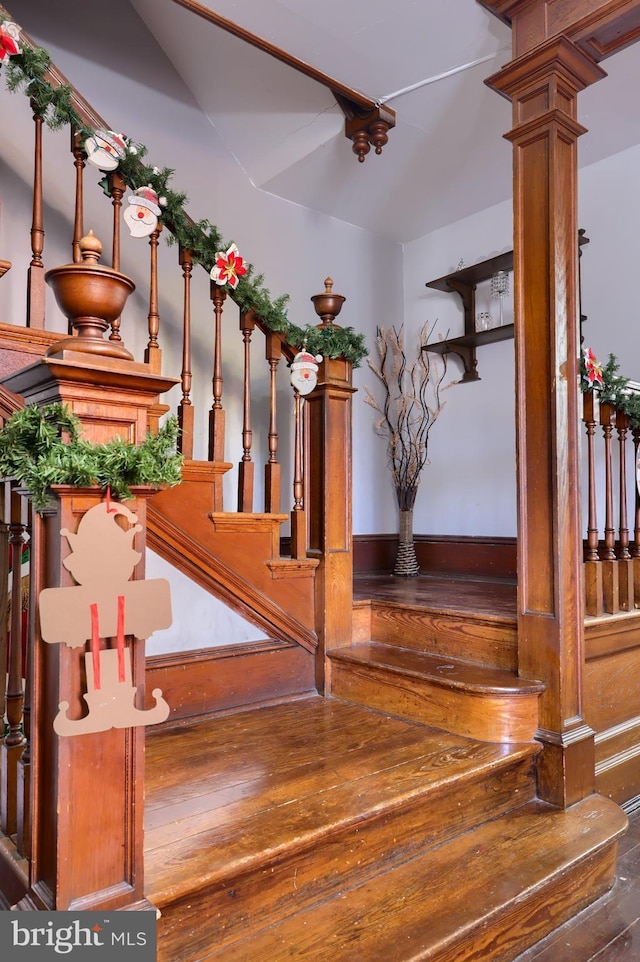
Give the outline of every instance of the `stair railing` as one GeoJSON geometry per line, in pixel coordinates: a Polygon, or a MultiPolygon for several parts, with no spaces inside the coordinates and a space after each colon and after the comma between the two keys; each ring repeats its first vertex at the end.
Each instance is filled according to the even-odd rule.
{"type": "MultiPolygon", "coordinates": [[[[223,288],[211,282],[211,298],[213,305],[214,340],[212,362],[212,401],[209,416],[207,451],[199,451],[195,427],[197,417],[194,384],[203,364],[195,365],[192,350],[192,322],[191,283],[194,253],[180,247],[178,260],[184,287],[181,384],[182,394],[177,410],[181,430],[180,449],[187,460],[194,459],[225,466],[224,473],[232,469],[226,460],[227,434],[227,411],[232,403],[241,406],[241,456],[237,465],[237,513],[253,513],[256,509],[255,428],[252,422],[252,366],[256,367],[255,331],[259,332],[266,338],[262,355],[267,366],[265,374],[269,387],[268,435],[260,441],[259,451],[264,453],[264,502],[256,510],[276,515],[282,511],[281,481],[283,473],[279,458],[281,450],[277,408],[278,397],[291,390],[281,360],[292,360],[296,348],[287,344],[282,335],[271,330],[254,311],[239,311],[240,336],[242,340],[243,376],[238,399],[223,397],[225,382],[225,357],[222,348],[234,325],[227,321],[228,310],[235,307],[223,288]]],[[[31,258],[28,272],[27,327],[46,330],[45,303],[45,238],[43,183],[43,120],[34,109],[34,149],[33,206],[31,232],[31,258]]],[[[160,223],[149,237],[149,264],[148,337],[143,360],[152,373],[162,373],[162,343],[158,265],[158,244],[163,227],[160,223]]],[[[85,215],[87,155],[79,131],[71,130],[70,149],[75,171],[75,193],[71,218],[73,224],[72,257],[75,263],[81,262],[80,243],[85,227],[85,215]]],[[[112,225],[103,232],[110,234],[112,269],[122,271],[121,221],[126,184],[117,170],[106,175],[112,213],[112,225]]],[[[304,500],[304,465],[300,458],[291,468],[291,515],[299,522],[304,500]]],[[[79,94],[73,92],[74,107],[82,121],[93,129],[109,127],[79,94]]],[[[292,459],[302,450],[302,419],[293,415],[290,428],[292,459]]],[[[298,558],[304,555],[308,542],[305,531],[298,522],[294,539],[298,558]]],[[[222,497],[222,483],[218,482],[211,507],[213,511],[229,510],[222,497]]],[[[111,323],[109,342],[122,342],[120,317],[111,323]]],[[[52,65],[47,72],[47,80],[54,86],[68,83],[52,65]]],[[[150,416],[150,429],[156,429],[160,418],[168,409],[161,406],[150,416]]],[[[171,233],[172,226],[169,221],[166,226],[171,233]]]]}
{"type": "Polygon", "coordinates": [[[585,564],[586,614],[595,616],[633,610],[640,607],[640,496],[637,483],[637,466],[640,441],[640,428],[632,426],[628,414],[611,403],[600,402],[597,392],[585,392],[583,396],[583,418],[586,436],[586,451],[587,521],[584,558],[585,564]],[[629,502],[633,503],[633,539],[630,532],[629,502]],[[598,522],[599,512],[602,519],[602,528],[598,522]]]}

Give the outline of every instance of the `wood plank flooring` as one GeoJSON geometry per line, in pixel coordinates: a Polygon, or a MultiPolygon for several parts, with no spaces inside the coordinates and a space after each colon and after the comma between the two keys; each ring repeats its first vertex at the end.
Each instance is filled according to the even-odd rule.
{"type": "Polygon", "coordinates": [[[399,578],[388,575],[359,575],[354,578],[354,602],[372,600],[410,606],[427,607],[442,611],[467,612],[482,616],[496,616],[517,619],[516,580],[496,580],[490,577],[474,576],[452,578],[424,574],[414,578],[399,578]]]}
{"type": "Polygon", "coordinates": [[[294,840],[301,846],[308,835],[310,845],[318,833],[362,817],[363,797],[399,806],[413,794],[441,782],[445,763],[453,765],[458,777],[499,763],[514,753],[514,746],[484,745],[355,706],[314,696],[268,709],[269,727],[265,727],[264,712],[256,709],[149,734],[146,746],[145,865],[148,897],[159,903],[187,891],[195,876],[212,882],[233,872],[248,870],[253,856],[267,857],[259,840],[268,839],[274,856],[294,840]]]}
{"type": "Polygon", "coordinates": [[[629,831],[619,842],[619,857],[616,883],[613,889],[593,906],[580,913],[553,933],[516,958],[512,962],[640,962],[640,809],[630,817],[629,831]]]}

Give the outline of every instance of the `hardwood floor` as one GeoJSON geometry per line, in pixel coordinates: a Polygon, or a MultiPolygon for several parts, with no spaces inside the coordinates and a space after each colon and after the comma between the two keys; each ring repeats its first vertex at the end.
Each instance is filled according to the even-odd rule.
{"type": "Polygon", "coordinates": [[[620,855],[616,883],[613,889],[593,906],[576,916],[553,933],[516,958],[512,962],[638,962],[640,958],[640,809],[631,816],[628,833],[619,842],[620,855]]]}
{"type": "Polygon", "coordinates": [[[431,607],[444,611],[467,612],[479,615],[490,615],[516,619],[516,580],[499,579],[479,576],[457,577],[441,577],[433,575],[421,575],[415,578],[399,578],[388,575],[358,575],[354,580],[354,602],[374,600],[403,605],[431,607]]]}

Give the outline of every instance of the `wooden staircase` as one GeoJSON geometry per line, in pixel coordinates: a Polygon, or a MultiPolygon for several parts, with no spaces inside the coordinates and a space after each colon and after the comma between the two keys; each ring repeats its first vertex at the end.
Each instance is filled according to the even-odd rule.
{"type": "Polygon", "coordinates": [[[433,729],[338,700],[314,696],[286,704],[237,713],[149,734],[147,741],[147,786],[145,864],[148,899],[160,909],[158,962],[245,962],[299,959],[388,962],[510,959],[605,892],[612,882],[617,840],[627,822],[617,805],[595,795],[563,812],[536,800],[535,771],[536,744],[491,744],[433,729]]]}
{"type": "Polygon", "coordinates": [[[538,680],[519,678],[515,671],[516,653],[515,582],[496,582],[483,577],[454,580],[439,577],[399,580],[391,587],[388,580],[374,577],[355,579],[354,644],[330,651],[332,693],[338,697],[411,720],[481,740],[507,743],[533,740],[538,726],[538,698],[545,688],[538,680]]]}

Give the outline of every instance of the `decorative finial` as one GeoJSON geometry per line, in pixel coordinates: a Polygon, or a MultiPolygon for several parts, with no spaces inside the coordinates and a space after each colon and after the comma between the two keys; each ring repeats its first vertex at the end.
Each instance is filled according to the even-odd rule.
{"type": "Polygon", "coordinates": [[[97,263],[102,252],[103,246],[99,239],[95,236],[92,230],[89,230],[88,234],[82,237],[79,242],[79,247],[83,261],[97,263]]]}
{"type": "Polygon", "coordinates": [[[327,326],[332,325],[336,317],[339,313],[346,298],[342,295],[332,293],[333,281],[332,277],[327,277],[324,282],[325,287],[324,293],[315,295],[311,297],[316,313],[322,318],[322,324],[318,326],[327,326]]]}

